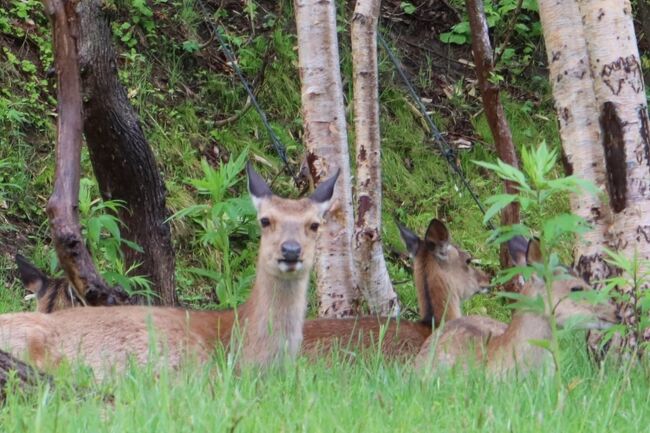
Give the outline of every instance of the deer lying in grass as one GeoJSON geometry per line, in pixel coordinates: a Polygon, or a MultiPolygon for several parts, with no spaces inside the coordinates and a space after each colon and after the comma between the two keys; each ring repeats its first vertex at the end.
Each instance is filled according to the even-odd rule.
{"type": "Polygon", "coordinates": [[[461,302],[487,287],[490,281],[485,273],[471,265],[471,256],[451,243],[448,230],[440,220],[432,219],[424,238],[421,239],[407,228],[400,226],[400,232],[410,254],[414,261],[414,275],[418,298],[421,322],[413,322],[383,317],[365,317],[345,319],[321,319],[309,320],[305,323],[304,332],[303,352],[313,358],[337,347],[345,349],[357,350],[369,349],[378,345],[381,328],[385,327],[381,349],[385,358],[412,358],[418,353],[423,343],[432,332],[432,323],[436,326],[443,321],[448,321],[461,316],[461,302]]]}
{"type": "MultiPolygon", "coordinates": [[[[63,359],[80,359],[94,368],[97,375],[107,367],[123,367],[130,355],[139,363],[146,363],[150,353],[149,346],[152,336],[158,341],[157,350],[166,352],[169,365],[175,368],[188,353],[202,361],[209,357],[218,341],[228,344],[234,324],[239,324],[243,333],[241,363],[262,366],[278,363],[297,354],[302,340],[302,331],[306,308],[306,293],[314,256],[317,232],[325,212],[329,209],[338,173],[321,184],[309,198],[293,200],[276,197],[249,164],[247,168],[249,191],[258,214],[262,233],[258,256],[255,281],[249,300],[236,310],[203,312],[161,307],[129,306],[70,308],[48,314],[36,313],[19,313],[0,315],[0,347],[19,357],[26,354],[29,360],[42,369],[54,366],[63,359]]],[[[27,283],[47,287],[46,279],[26,273],[27,283]]]]}
{"type": "MultiPolygon", "coordinates": [[[[450,321],[428,339],[416,359],[416,367],[421,368],[433,361],[435,367],[459,364],[466,366],[468,362],[475,360],[485,364],[489,371],[503,373],[516,368],[523,372],[542,366],[551,360],[549,351],[531,343],[531,340],[549,339],[551,335],[550,314],[555,314],[558,326],[562,326],[570,319],[580,316],[587,321],[582,324],[588,328],[605,328],[616,321],[615,307],[609,303],[596,305],[570,298],[570,293],[589,290],[590,288],[580,277],[570,274],[559,277],[552,284],[552,305],[548,305],[545,285],[542,279],[534,275],[524,286],[521,293],[529,297],[541,296],[544,301],[544,313],[520,310],[515,312],[509,325],[487,317],[469,316],[450,321]]],[[[516,237],[508,243],[509,250],[516,264],[540,262],[542,258],[538,242],[516,237]]]]}
{"type": "MultiPolygon", "coordinates": [[[[303,352],[313,358],[337,347],[355,350],[374,347],[377,343],[382,327],[387,325],[382,344],[382,352],[388,358],[415,356],[426,339],[432,333],[432,324],[438,325],[442,321],[446,322],[461,316],[461,302],[487,287],[489,283],[488,275],[471,265],[471,256],[451,243],[449,232],[441,221],[433,218],[422,240],[406,227],[400,226],[400,233],[414,262],[414,274],[421,321],[415,322],[378,317],[364,317],[349,319],[314,319],[305,322],[303,352]]],[[[75,294],[64,278],[50,279],[23,258],[16,258],[21,278],[27,290],[35,294],[37,301],[37,310],[46,313],[83,304],[83,299],[75,294]]],[[[224,332],[230,332],[228,327],[224,332]]]]}

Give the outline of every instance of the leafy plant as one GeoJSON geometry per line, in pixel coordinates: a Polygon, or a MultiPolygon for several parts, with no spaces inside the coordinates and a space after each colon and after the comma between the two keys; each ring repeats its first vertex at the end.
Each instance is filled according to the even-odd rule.
{"type": "MultiPolygon", "coordinates": [[[[484,8],[487,24],[494,37],[495,53],[500,61],[500,66],[506,71],[510,71],[516,76],[530,63],[537,44],[542,34],[540,21],[537,15],[538,9],[536,0],[523,0],[519,9],[518,4],[519,0],[503,0],[497,1],[489,0],[484,2],[484,8]],[[508,46],[500,46],[497,41],[508,41],[508,46]]],[[[463,19],[448,31],[440,34],[440,41],[449,44],[463,45],[471,43],[471,33],[467,13],[463,11],[463,19]]]]}
{"type": "Polygon", "coordinates": [[[650,261],[640,259],[635,249],[631,258],[622,253],[609,250],[605,250],[607,257],[606,261],[611,265],[621,271],[620,275],[613,276],[605,280],[605,288],[612,293],[612,298],[621,305],[629,306],[629,310],[623,314],[627,323],[618,324],[605,331],[602,344],[606,344],[617,332],[625,338],[633,337],[634,341],[638,343],[638,349],[642,352],[650,346],[650,342],[644,338],[644,333],[650,326],[650,277],[650,261]]]}
{"type": "Polygon", "coordinates": [[[417,10],[417,8],[410,2],[401,2],[400,4],[400,8],[402,9],[405,14],[410,15],[414,14],[417,10]]]}
{"type": "MultiPolygon", "coordinates": [[[[497,194],[486,200],[490,206],[486,213],[485,222],[512,203],[518,203],[523,210],[540,209],[544,203],[556,196],[568,193],[598,193],[597,188],[590,183],[574,176],[553,177],[552,172],[558,160],[558,152],[547,147],[544,141],[535,149],[521,148],[522,171],[499,160],[495,163],[476,161],[477,164],[496,173],[499,178],[517,183],[517,194],[497,194]]],[[[542,221],[539,227],[529,227],[523,224],[501,227],[495,230],[490,238],[493,242],[502,243],[519,234],[529,239],[538,234],[543,262],[510,268],[502,272],[496,282],[503,283],[520,274],[527,278],[535,273],[544,280],[546,291],[546,299],[531,299],[521,294],[505,293],[500,295],[517,301],[511,306],[539,312],[544,312],[544,304],[553,306],[551,289],[554,281],[563,277],[567,271],[561,266],[559,257],[555,251],[562,240],[568,236],[579,235],[589,229],[585,220],[578,216],[570,213],[560,213],[542,221]]],[[[556,378],[559,391],[561,383],[561,365],[558,328],[555,316],[552,311],[550,315],[551,335],[550,340],[535,341],[535,344],[548,350],[552,355],[556,371],[556,378]]],[[[604,301],[609,296],[607,292],[590,292],[570,294],[577,298],[589,297],[592,302],[604,301]]],[[[571,331],[569,326],[565,332],[571,331]]]]}
{"type": "Polygon", "coordinates": [[[197,227],[198,242],[201,246],[214,248],[216,252],[207,268],[190,268],[189,271],[197,275],[213,280],[216,284],[216,293],[222,305],[233,307],[245,299],[246,292],[254,275],[252,264],[254,253],[249,250],[237,251],[233,248],[233,240],[239,237],[251,238],[256,236],[258,229],[255,223],[255,212],[251,202],[247,196],[228,197],[232,188],[236,186],[242,179],[240,175],[247,161],[248,153],[247,148],[236,159],[232,159],[215,169],[205,160],[200,161],[204,177],[187,180],[201,195],[208,196],[209,203],[193,205],[181,210],[173,215],[171,219],[189,218],[197,227]],[[245,275],[235,281],[234,275],[245,275]]]}
{"type": "Polygon", "coordinates": [[[8,160],[0,160],[0,208],[4,207],[3,203],[5,191],[10,188],[20,189],[19,185],[12,183],[2,175],[11,165],[8,160]]]}
{"type": "MultiPolygon", "coordinates": [[[[130,274],[138,268],[139,264],[126,268],[124,261],[123,245],[139,252],[143,251],[139,245],[122,237],[120,227],[121,221],[115,216],[119,209],[124,207],[123,201],[113,200],[102,201],[96,194],[96,185],[93,180],[83,177],[80,181],[79,206],[80,223],[82,227],[82,234],[91,255],[100,266],[99,267],[107,270],[100,272],[109,285],[120,285],[131,295],[153,296],[151,289],[151,283],[146,277],[130,274]]],[[[51,268],[55,268],[58,263],[55,251],[50,249],[50,260],[51,268]]]]}

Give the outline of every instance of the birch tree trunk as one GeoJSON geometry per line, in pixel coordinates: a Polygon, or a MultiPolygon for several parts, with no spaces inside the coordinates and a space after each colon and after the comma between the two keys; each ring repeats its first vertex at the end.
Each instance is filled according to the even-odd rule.
{"type": "Polygon", "coordinates": [[[381,208],[382,200],[381,149],[379,123],[379,105],[377,51],[377,29],[380,7],[380,0],[357,0],[351,25],[351,39],[353,70],[356,165],[356,217],[354,239],[354,254],[359,286],[367,302],[372,313],[383,315],[394,315],[399,313],[399,301],[391,283],[384,257],[381,236],[381,208]]]}
{"type": "MultiPolygon", "coordinates": [[[[629,0],[579,0],[578,4],[584,25],[590,64],[603,138],[608,191],[612,213],[612,224],[609,231],[611,245],[631,258],[636,250],[639,260],[650,260],[650,139],[648,135],[648,120],[646,96],[633,22],[632,9],[629,0]]],[[[622,313],[623,320],[629,323],[634,321],[633,307],[629,305],[622,313]]],[[[636,343],[630,339],[631,346],[636,343]]]]}
{"type": "MultiPolygon", "coordinates": [[[[576,0],[565,0],[561,2],[554,0],[539,0],[539,12],[546,46],[549,68],[549,79],[551,83],[563,149],[573,174],[579,177],[590,181],[605,190],[606,178],[603,149],[595,94],[589,66],[589,57],[580,13],[576,0]]],[[[603,247],[608,247],[606,236],[611,217],[608,205],[602,202],[599,197],[583,194],[571,196],[571,206],[573,213],[585,219],[592,226],[592,230],[578,237],[574,250],[574,259],[580,274],[587,282],[598,285],[604,279],[611,275],[612,270],[603,259],[603,247]]]]}
{"type": "Polygon", "coordinates": [[[355,309],[356,276],[351,247],[354,227],[351,191],[351,180],[346,125],[336,27],[336,8],[334,0],[294,0],[297,32],[302,105],[306,146],[308,150],[307,163],[315,185],[339,168],[341,172],[335,191],[336,201],[328,213],[326,223],[321,231],[317,246],[318,250],[315,266],[317,277],[317,292],[319,296],[319,314],[324,317],[344,317],[354,315],[355,309]]]}

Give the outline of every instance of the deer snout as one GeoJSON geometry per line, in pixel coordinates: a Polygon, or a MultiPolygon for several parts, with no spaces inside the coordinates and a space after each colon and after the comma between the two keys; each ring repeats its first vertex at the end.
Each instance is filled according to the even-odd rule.
{"type": "Polygon", "coordinates": [[[295,241],[286,241],[281,244],[281,251],[283,260],[289,261],[290,262],[294,262],[299,260],[301,252],[301,247],[299,243],[295,241]]]}

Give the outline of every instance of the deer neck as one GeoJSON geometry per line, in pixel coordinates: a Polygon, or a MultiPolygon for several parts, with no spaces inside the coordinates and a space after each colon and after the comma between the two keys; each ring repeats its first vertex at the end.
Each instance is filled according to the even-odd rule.
{"type": "Polygon", "coordinates": [[[243,336],[242,359],[245,364],[266,365],[279,361],[284,357],[291,358],[295,357],[301,345],[307,303],[306,298],[309,274],[305,272],[298,275],[285,278],[276,277],[265,272],[258,265],[258,273],[249,299],[239,310],[239,322],[243,327],[243,336]]]}
{"type": "MultiPolygon", "coordinates": [[[[551,327],[549,319],[546,315],[540,312],[519,311],[514,314],[511,322],[503,334],[490,340],[488,347],[489,364],[493,367],[501,370],[516,367],[525,370],[539,366],[549,359],[548,351],[531,343],[531,340],[547,340],[551,338],[551,327]]],[[[538,294],[533,291],[527,292],[524,288],[523,293],[530,296],[538,294]]]]}
{"type": "Polygon", "coordinates": [[[418,299],[421,317],[422,321],[429,324],[433,323],[436,328],[443,322],[447,322],[462,316],[460,298],[454,291],[450,289],[450,282],[443,278],[443,273],[438,269],[429,269],[423,266],[420,277],[423,283],[418,285],[419,290],[418,299]]]}

